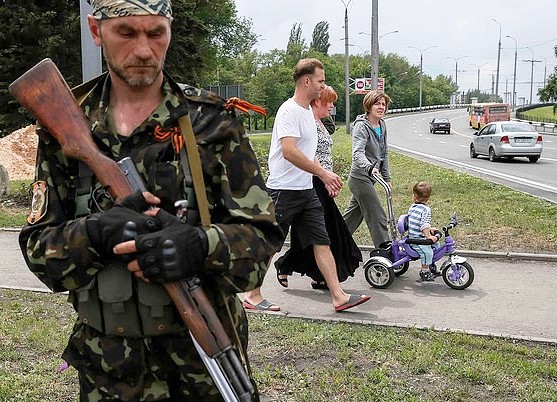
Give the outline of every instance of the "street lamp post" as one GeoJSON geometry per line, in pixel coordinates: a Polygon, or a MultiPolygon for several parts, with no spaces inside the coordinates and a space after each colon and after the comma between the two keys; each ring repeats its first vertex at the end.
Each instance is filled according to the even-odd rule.
{"type": "MultiPolygon", "coordinates": [[[[371,74],[370,76],[372,80],[372,88],[375,89],[377,88],[378,70],[378,62],[377,65],[377,70],[374,69],[374,59],[378,60],[378,53],[380,52],[377,52],[377,56],[374,56],[373,45],[373,38],[371,41],[370,56],[371,54],[371,65],[370,63],[371,70],[371,74]],[[373,86],[373,82],[375,82],[375,86],[373,86]]],[[[390,34],[398,33],[399,31],[398,30],[394,30],[381,35],[378,38],[378,42],[379,42],[381,38],[390,34]]],[[[372,35],[366,32],[359,32],[359,34],[367,35],[372,36],[372,35]]]]}
{"type": "Polygon", "coordinates": [[[534,63],[541,62],[541,60],[535,60],[534,57],[534,52],[530,47],[526,47],[531,51],[532,55],[532,58],[529,60],[522,60],[525,62],[530,62],[531,64],[531,71],[530,90],[530,105],[532,104],[533,84],[533,79],[534,63]]]}
{"type": "Polygon", "coordinates": [[[423,54],[426,50],[437,47],[436,45],[426,48],[422,49],[412,46],[407,46],[410,48],[417,49],[420,53],[420,68],[419,87],[419,106],[421,109],[422,105],[422,86],[423,66],[423,54]]]}
{"type": "Polygon", "coordinates": [[[495,101],[497,101],[498,97],[499,76],[500,68],[500,63],[501,43],[501,24],[494,18],[491,19],[499,25],[499,37],[498,46],[497,67],[496,77],[495,90],[495,101]]]}
{"type": "Polygon", "coordinates": [[[512,109],[514,112],[516,105],[516,76],[517,56],[517,48],[518,50],[517,44],[517,40],[513,37],[509,35],[506,35],[506,37],[514,40],[515,42],[514,66],[513,79],[513,84],[512,105],[512,109]]]}

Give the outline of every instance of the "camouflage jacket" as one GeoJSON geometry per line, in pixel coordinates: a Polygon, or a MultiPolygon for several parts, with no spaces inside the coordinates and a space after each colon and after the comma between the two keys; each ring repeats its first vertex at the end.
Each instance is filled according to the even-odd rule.
{"type": "MultiPolygon", "coordinates": [[[[200,155],[212,223],[206,230],[209,246],[201,277],[208,297],[221,306],[214,306],[223,313],[222,298],[216,299],[217,289],[229,297],[228,303],[235,314],[244,315],[235,294],[260,286],[266,273],[268,260],[281,244],[283,235],[275,220],[273,203],[267,194],[258,164],[242,125],[233,111],[226,110],[224,100],[210,92],[190,87],[180,88],[166,73],[162,88],[164,99],[151,116],[128,137],[117,135],[108,110],[110,79],[105,75],[94,85],[84,85],[88,91],[81,106],[90,122],[94,140],[104,154],[115,160],[130,156],[150,191],[161,199],[161,207],[172,213],[174,200],[184,198],[184,178],[178,154],[175,150],[172,138],[178,127],[178,118],[186,113],[190,115],[200,155]]],[[[79,171],[77,162],[63,156],[59,144],[43,129],[40,133],[35,181],[45,181],[47,189],[43,214],[22,229],[19,241],[24,257],[31,271],[53,291],[72,291],[90,282],[107,263],[107,257],[98,254],[90,245],[85,226],[85,217],[76,217],[76,185],[79,171]]],[[[90,212],[96,212],[93,201],[90,212]]]]}

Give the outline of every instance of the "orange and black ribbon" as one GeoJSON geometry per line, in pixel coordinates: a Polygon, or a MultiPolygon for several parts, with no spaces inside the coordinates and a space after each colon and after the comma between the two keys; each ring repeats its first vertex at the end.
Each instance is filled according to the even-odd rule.
{"type": "Polygon", "coordinates": [[[181,133],[179,127],[172,127],[164,131],[161,125],[157,125],[154,130],[154,137],[157,142],[163,142],[171,138],[174,149],[177,155],[184,145],[184,141],[181,133]]]}
{"type": "Polygon", "coordinates": [[[227,98],[226,102],[225,109],[229,110],[235,108],[245,113],[249,112],[251,110],[262,115],[267,116],[267,112],[264,108],[250,103],[242,99],[235,97],[227,98]]]}

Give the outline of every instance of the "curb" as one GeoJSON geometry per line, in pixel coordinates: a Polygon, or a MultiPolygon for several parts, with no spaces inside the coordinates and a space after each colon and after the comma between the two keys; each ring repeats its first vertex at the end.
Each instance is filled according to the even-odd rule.
{"type": "MultiPolygon", "coordinates": [[[[557,255],[547,254],[522,253],[506,252],[477,251],[469,250],[456,250],[456,253],[462,256],[470,257],[483,258],[494,258],[516,260],[525,260],[540,261],[557,262],[557,255]]],[[[375,247],[367,246],[363,246],[359,245],[360,250],[365,251],[370,251],[375,247]]]]}
{"type": "MultiPolygon", "coordinates": [[[[557,255],[546,254],[503,252],[480,251],[466,250],[456,250],[457,254],[467,257],[486,258],[493,258],[513,260],[547,261],[548,262],[557,262],[557,255]]],[[[0,232],[4,231],[9,232],[19,232],[21,228],[0,228],[0,232]]],[[[371,249],[375,248],[367,245],[358,245],[358,246],[362,252],[373,250],[371,249]]],[[[285,242],[284,246],[290,247],[290,242],[285,242]]]]}

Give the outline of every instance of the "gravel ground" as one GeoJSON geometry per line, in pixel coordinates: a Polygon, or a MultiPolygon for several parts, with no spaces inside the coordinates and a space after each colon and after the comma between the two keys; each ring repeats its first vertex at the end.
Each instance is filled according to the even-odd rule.
{"type": "Polygon", "coordinates": [[[34,176],[34,171],[37,145],[38,139],[35,133],[35,125],[30,125],[14,132],[5,137],[0,138],[0,164],[6,168],[10,180],[32,180],[34,176]]]}

